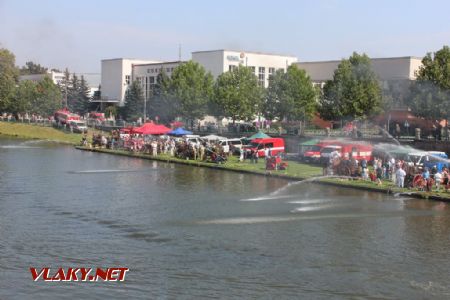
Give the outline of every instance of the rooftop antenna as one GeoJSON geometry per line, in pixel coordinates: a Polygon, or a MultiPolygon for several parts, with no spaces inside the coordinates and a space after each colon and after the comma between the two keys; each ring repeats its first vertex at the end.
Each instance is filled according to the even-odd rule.
{"type": "Polygon", "coordinates": [[[181,44],[179,44],[178,54],[179,58],[178,56],[179,59],[179,62],[181,62],[181,44]]]}

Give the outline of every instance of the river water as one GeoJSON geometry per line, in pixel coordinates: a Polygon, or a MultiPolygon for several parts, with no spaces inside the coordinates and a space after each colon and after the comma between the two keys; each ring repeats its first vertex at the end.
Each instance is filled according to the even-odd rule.
{"type": "Polygon", "coordinates": [[[317,185],[310,183],[286,185],[287,181],[257,176],[78,151],[70,147],[32,141],[0,139],[0,299],[123,299],[199,299],[203,298],[236,299],[439,299],[450,298],[450,212],[448,204],[317,185]],[[48,282],[32,280],[29,267],[43,268],[96,267],[126,267],[130,269],[124,282],[48,282]]]}

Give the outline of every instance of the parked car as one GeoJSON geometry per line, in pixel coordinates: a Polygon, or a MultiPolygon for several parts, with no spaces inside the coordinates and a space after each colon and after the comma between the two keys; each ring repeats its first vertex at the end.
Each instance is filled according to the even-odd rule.
{"type": "Polygon", "coordinates": [[[88,128],[85,122],[77,120],[75,120],[69,122],[69,129],[70,127],[72,131],[78,133],[87,133],[88,129],[88,128]]]}
{"type": "Polygon", "coordinates": [[[222,146],[225,153],[238,153],[242,147],[243,145],[242,140],[238,138],[232,138],[234,139],[229,139],[219,140],[219,145],[221,145],[222,146]]]}

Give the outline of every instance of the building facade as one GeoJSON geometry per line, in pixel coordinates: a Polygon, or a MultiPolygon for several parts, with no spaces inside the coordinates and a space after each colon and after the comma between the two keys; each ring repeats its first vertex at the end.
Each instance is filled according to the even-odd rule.
{"type": "MultiPolygon", "coordinates": [[[[64,87],[65,74],[61,72],[49,71],[45,74],[37,74],[23,75],[19,76],[19,81],[29,80],[36,83],[42,80],[47,76],[53,81],[53,83],[64,87]]],[[[75,75],[80,79],[82,75],[86,83],[89,88],[89,96],[92,97],[97,90],[98,92],[98,87],[100,83],[100,75],[102,74],[96,73],[76,73],[75,75]]],[[[68,80],[72,80],[73,74],[71,73],[68,80]]],[[[69,85],[70,87],[70,82],[69,85]]]]}
{"type": "MultiPolygon", "coordinates": [[[[338,66],[341,60],[309,62],[298,62],[296,57],[283,55],[254,52],[249,52],[220,49],[222,50],[198,51],[192,53],[192,60],[202,66],[216,78],[220,75],[241,65],[251,68],[258,80],[259,85],[267,88],[269,84],[269,76],[278,70],[286,71],[287,67],[293,64],[306,71],[315,85],[323,86],[327,80],[333,79],[334,72],[338,66]]],[[[123,106],[126,90],[133,81],[139,81],[147,101],[151,96],[151,91],[157,80],[157,76],[163,71],[170,77],[175,68],[184,62],[178,61],[164,62],[134,59],[117,58],[101,60],[101,98],[98,102],[113,103],[123,106]]],[[[381,58],[371,59],[372,68],[380,80],[384,90],[398,91],[399,97],[403,97],[412,81],[416,79],[416,74],[422,64],[421,58],[409,56],[405,57],[381,58]]],[[[58,80],[57,73],[54,80],[58,80]]]]}
{"type": "MultiPolygon", "coordinates": [[[[179,61],[166,62],[132,59],[118,58],[116,59],[106,59],[101,61],[101,99],[97,102],[104,102],[115,103],[121,106],[124,105],[125,93],[131,83],[135,80],[139,82],[144,92],[145,99],[151,98],[151,91],[156,82],[158,74],[163,70],[170,77],[173,70],[183,62],[179,61]]],[[[264,87],[268,87],[268,82],[269,76],[279,69],[286,70],[288,66],[297,61],[297,57],[255,52],[249,52],[226,50],[215,50],[211,51],[198,51],[192,53],[192,60],[200,64],[216,78],[221,74],[239,66],[243,65],[251,68],[258,79],[259,84],[264,87]]]]}
{"type": "Polygon", "coordinates": [[[173,62],[149,63],[145,64],[141,64],[133,65],[132,72],[132,81],[137,81],[140,83],[142,90],[144,94],[144,99],[148,100],[151,96],[152,91],[157,82],[158,75],[164,72],[170,77],[174,69],[184,62],[175,61],[173,62]]]}
{"type": "Polygon", "coordinates": [[[192,60],[200,64],[216,78],[221,74],[236,68],[241,65],[251,68],[258,79],[259,86],[268,87],[269,80],[269,76],[273,74],[277,70],[281,69],[285,71],[291,64],[297,61],[297,57],[283,55],[262,53],[258,52],[251,52],[228,50],[220,50],[202,51],[192,52],[192,60]]]}
{"type": "Polygon", "coordinates": [[[23,75],[19,76],[19,82],[27,80],[32,81],[36,83],[42,80],[47,76],[48,77],[56,84],[62,84],[64,80],[65,75],[61,72],[49,71],[47,73],[43,74],[37,74],[23,75]]]}
{"type": "MultiPolygon", "coordinates": [[[[410,81],[416,79],[416,73],[422,64],[421,62],[422,58],[409,56],[407,57],[379,58],[371,58],[371,67],[378,77],[380,81],[384,84],[391,81],[410,81]]],[[[332,80],[334,73],[341,61],[339,60],[333,60],[331,61],[303,62],[297,62],[296,65],[301,69],[305,70],[310,77],[312,82],[317,85],[322,85],[328,80],[332,80]]]]}
{"type": "Polygon", "coordinates": [[[154,63],[159,63],[156,61],[133,59],[118,58],[116,59],[106,59],[101,61],[101,99],[96,102],[113,103],[122,106],[124,103],[125,93],[132,81],[133,66],[136,65],[154,63]]]}

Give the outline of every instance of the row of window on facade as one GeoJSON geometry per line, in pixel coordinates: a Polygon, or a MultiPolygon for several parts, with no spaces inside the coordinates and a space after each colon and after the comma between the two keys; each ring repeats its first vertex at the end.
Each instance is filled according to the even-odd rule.
{"type": "Polygon", "coordinates": [[[149,99],[151,95],[151,93],[155,86],[157,81],[155,76],[145,76],[141,77],[136,77],[136,80],[142,88],[144,95],[145,99],[149,99]]]}
{"type": "MultiPolygon", "coordinates": [[[[256,69],[256,67],[254,66],[249,66],[249,67],[254,74],[258,77],[258,82],[260,86],[265,86],[266,72],[266,67],[258,67],[258,73],[255,73],[256,69]]],[[[273,67],[268,67],[268,78],[272,75],[274,74],[276,69],[273,67]]],[[[237,68],[239,66],[233,65],[229,65],[229,71],[231,71],[237,68]]],[[[284,72],[284,69],[282,68],[278,69],[281,70],[284,72]]]]}
{"type": "MultiPolygon", "coordinates": [[[[162,72],[163,68],[162,67],[160,68],[155,68],[147,69],[147,73],[157,73],[155,74],[162,72]]],[[[166,73],[170,73],[174,71],[175,67],[169,67],[165,68],[166,73]]]]}
{"type": "MultiPolygon", "coordinates": [[[[260,84],[260,85],[264,86],[266,77],[266,67],[258,67],[258,73],[255,74],[256,68],[257,67],[252,66],[248,67],[251,69],[254,74],[258,76],[258,80],[260,84]]],[[[154,76],[151,76],[147,77],[136,77],[136,80],[142,85],[144,85],[144,79],[146,85],[152,86],[157,83],[156,82],[156,77],[154,76]]],[[[270,78],[270,75],[274,74],[276,69],[273,67],[268,67],[268,75],[270,78]]],[[[125,82],[128,86],[131,82],[131,78],[130,74],[125,76],[125,82]]],[[[233,65],[229,65],[229,71],[231,71],[238,67],[239,66],[233,65]]],[[[173,71],[174,68],[167,68],[168,72],[173,71]]],[[[284,71],[284,69],[282,68],[278,69],[284,71]]],[[[154,70],[152,69],[147,69],[150,70],[154,70]]]]}

